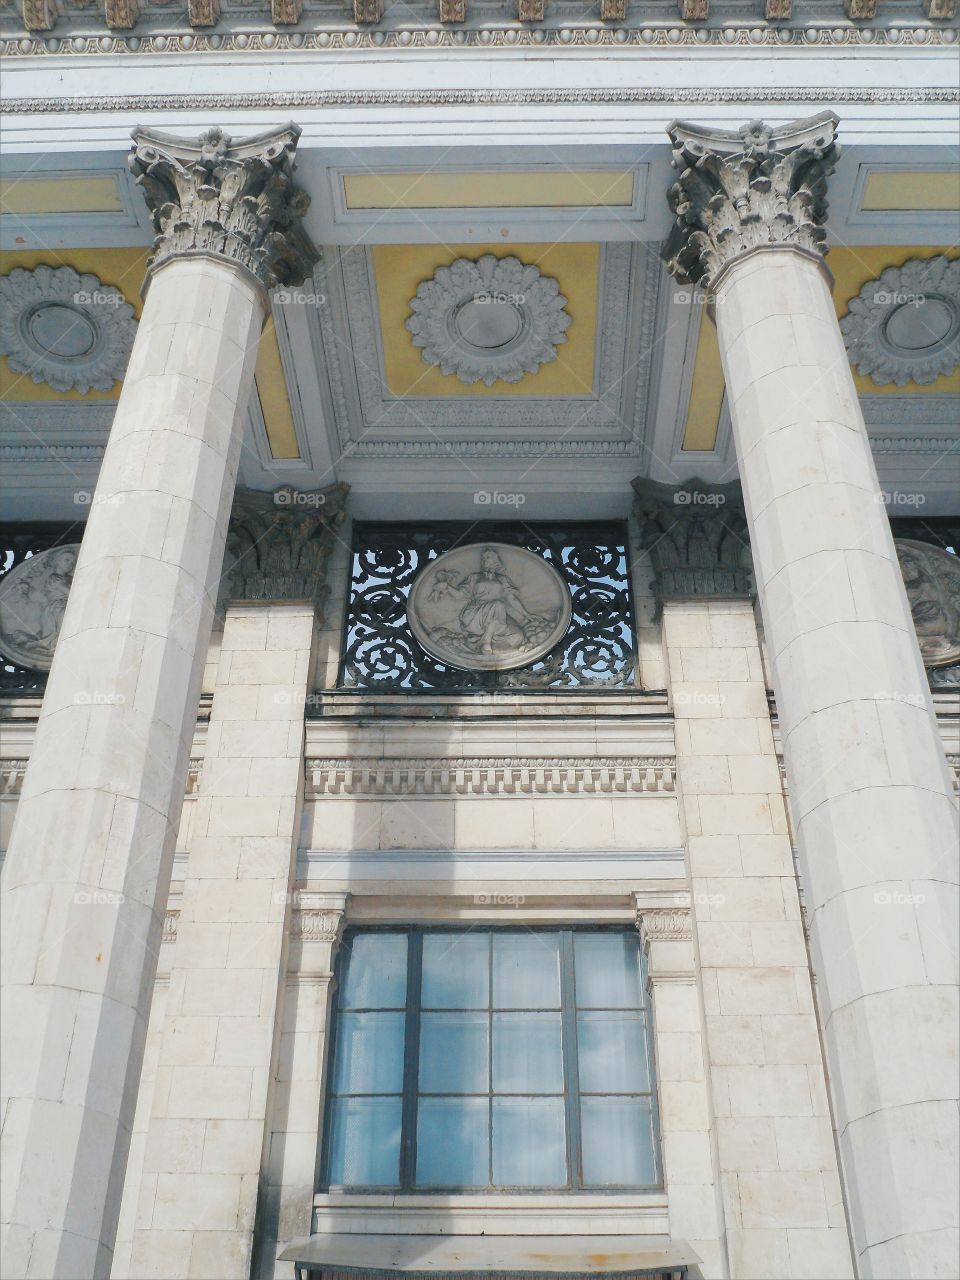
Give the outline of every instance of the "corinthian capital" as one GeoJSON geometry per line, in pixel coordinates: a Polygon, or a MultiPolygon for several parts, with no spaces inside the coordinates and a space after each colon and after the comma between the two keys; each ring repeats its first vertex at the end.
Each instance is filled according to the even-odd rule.
{"type": "Polygon", "coordinates": [[[714,285],[722,268],[750,250],[791,246],[819,256],[825,252],[826,182],[840,153],[836,138],[837,116],[826,111],[808,119],[772,129],[758,120],[734,132],[676,122],[667,129],[673,146],[672,164],[681,172],[679,178],[667,195],[676,221],[663,251],[670,273],[683,282],[714,285]]]}
{"type": "Polygon", "coordinates": [[[319,256],[300,223],[310,198],[293,185],[294,157],[300,129],[293,124],[236,143],[220,129],[210,129],[193,141],[142,128],[133,130],[134,146],[128,162],[150,208],[157,234],[150,269],[176,257],[211,256],[241,266],[268,289],[278,285],[297,285],[308,277],[319,256]]]}
{"type": "Polygon", "coordinates": [[[274,493],[237,489],[227,536],[223,595],[228,601],[303,601],[319,605],[327,594],[326,563],[334,544],[335,534],[345,516],[346,484],[339,483],[319,491],[298,491],[286,486],[274,493]]]}

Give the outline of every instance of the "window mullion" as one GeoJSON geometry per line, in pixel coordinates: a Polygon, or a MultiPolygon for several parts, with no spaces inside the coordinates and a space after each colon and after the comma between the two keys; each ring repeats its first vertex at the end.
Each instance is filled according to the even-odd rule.
{"type": "Polygon", "coordinates": [[[573,934],[569,929],[561,932],[561,986],[562,1052],[565,1086],[568,1185],[573,1189],[579,1189],[582,1185],[580,1128],[580,1098],[577,1059],[577,1040],[573,934]]]}
{"type": "Polygon", "coordinates": [[[417,929],[408,933],[408,956],[401,1135],[400,1178],[400,1191],[411,1191],[415,1184],[417,1115],[418,1105],[420,1031],[420,1003],[422,964],[422,935],[417,929]]]}

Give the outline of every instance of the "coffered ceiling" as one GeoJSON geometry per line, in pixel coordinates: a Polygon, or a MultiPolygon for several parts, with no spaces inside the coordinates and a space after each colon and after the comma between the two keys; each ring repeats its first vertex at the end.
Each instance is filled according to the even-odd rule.
{"type": "MultiPolygon", "coordinates": [[[[666,227],[666,156],[650,148],[640,161],[624,147],[490,149],[480,157],[412,151],[399,166],[395,154],[308,149],[300,157],[301,180],[311,192],[310,230],[324,251],[313,281],[276,298],[257,364],[257,390],[247,424],[240,479],[253,487],[313,487],[346,480],[358,515],[406,516],[430,504],[434,515],[463,515],[482,493],[520,494],[527,515],[619,512],[629,505],[629,479],[640,473],[672,482],[693,474],[725,481],[736,473],[715,333],[700,299],[668,281],[657,252],[666,227]],[[460,297],[448,272],[459,261],[495,264],[498,279],[524,280],[523,289],[460,297]],[[449,336],[449,372],[433,361],[429,332],[449,336]]],[[[140,202],[116,156],[95,153],[55,170],[49,157],[2,188],[0,273],[66,265],[119,292],[138,315],[149,232],[140,202]]],[[[836,178],[831,257],[838,314],[883,270],[943,254],[954,179],[939,157],[927,163],[892,150],[848,156],[836,178]]],[[[76,516],[78,493],[92,491],[119,388],[58,391],[0,361],[0,461],[4,462],[4,508],[16,519],[76,516]]],[[[960,481],[957,372],[919,384],[856,378],[883,483],[911,483],[924,493],[929,514],[953,508],[960,481]]]]}

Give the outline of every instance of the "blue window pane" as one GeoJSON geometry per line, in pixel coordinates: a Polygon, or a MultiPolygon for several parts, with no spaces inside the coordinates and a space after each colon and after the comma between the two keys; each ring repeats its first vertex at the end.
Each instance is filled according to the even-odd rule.
{"type": "Polygon", "coordinates": [[[487,1008],[489,1004],[489,959],[490,935],[480,932],[428,933],[423,938],[422,1007],[427,1008],[487,1008]]]}
{"type": "Polygon", "coordinates": [[[561,1018],[559,1013],[503,1013],[493,1015],[493,1089],[498,1093],[537,1094],[558,1094],[563,1092],[563,1073],[561,1043],[561,1018]]]}
{"type": "Polygon", "coordinates": [[[639,962],[639,938],[634,934],[578,934],[574,937],[575,959],[576,998],[577,1008],[639,1008],[642,1004],[639,962]]]}
{"type": "Polygon", "coordinates": [[[329,1169],[330,1184],[344,1186],[397,1186],[399,1181],[399,1161],[401,1126],[401,1100],[397,1098],[338,1098],[331,1101],[332,1111],[329,1169]]]}
{"type": "Polygon", "coordinates": [[[643,1015],[638,1013],[600,1012],[578,1012],[577,1020],[579,1080],[581,1092],[622,1093],[632,1092],[643,1093],[650,1091],[643,1015]]]}
{"type": "Polygon", "coordinates": [[[583,1179],[586,1186],[607,1186],[612,1185],[645,1186],[657,1183],[651,1105],[648,1099],[585,1097],[581,1099],[581,1134],[583,1179]]]}
{"type": "Polygon", "coordinates": [[[403,1081],[404,1013],[345,1013],[340,1016],[335,1054],[334,1093],[401,1093],[403,1081]]]}
{"type": "Polygon", "coordinates": [[[479,1099],[420,1098],[418,1121],[416,1182],[418,1186],[473,1187],[489,1185],[489,1103],[487,1098],[479,1099]]]}
{"type": "Polygon", "coordinates": [[[560,1007],[560,940],[558,934],[536,933],[517,934],[506,933],[493,935],[493,1007],[500,1009],[529,1008],[551,1009],[560,1007]]]}
{"type": "Polygon", "coordinates": [[[344,984],[340,996],[340,1008],[385,1008],[404,1009],[406,1004],[407,938],[402,934],[382,934],[371,933],[354,935],[345,945],[348,951],[344,984]]]}
{"type": "Polygon", "coordinates": [[[563,1186],[567,1183],[564,1102],[562,1098],[511,1098],[493,1099],[493,1183],[498,1186],[527,1186],[550,1187],[563,1186]]]}
{"type": "Polygon", "coordinates": [[[488,1056],[489,1014],[484,1013],[423,1013],[421,1021],[421,1041],[419,1065],[419,1090],[428,1093],[487,1093],[489,1086],[488,1056]]]}

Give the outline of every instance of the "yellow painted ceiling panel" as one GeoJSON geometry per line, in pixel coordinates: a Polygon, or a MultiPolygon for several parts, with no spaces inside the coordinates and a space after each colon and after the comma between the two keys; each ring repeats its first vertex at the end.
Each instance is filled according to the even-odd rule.
{"type": "Polygon", "coordinates": [[[276,460],[295,460],[301,456],[281,360],[273,318],[269,317],[264,328],[257,354],[255,379],[271,452],[276,460]]]}
{"type": "Polygon", "coordinates": [[[344,175],[344,185],[347,208],[353,210],[395,209],[562,208],[629,207],[633,201],[635,174],[630,171],[569,171],[558,169],[549,171],[518,171],[455,173],[373,173],[344,175]]]}
{"type": "Polygon", "coordinates": [[[447,245],[379,245],[372,248],[388,391],[394,396],[467,397],[498,396],[585,396],[593,394],[600,245],[593,244],[447,245]],[[454,374],[446,375],[424,361],[404,323],[412,314],[409,304],[421,282],[432,277],[436,270],[460,257],[475,259],[485,253],[495,253],[498,257],[515,256],[526,265],[537,265],[544,274],[556,278],[572,321],[555,361],[542,365],[536,374],[527,374],[516,384],[496,382],[491,386],[461,383],[454,374]]]}
{"type": "Polygon", "coordinates": [[[865,211],[949,211],[960,210],[960,171],[912,171],[889,169],[874,172],[867,178],[861,208],[865,211]]]}
{"type": "Polygon", "coordinates": [[[59,213],[69,214],[95,212],[123,212],[123,206],[117,180],[115,176],[97,176],[86,178],[12,178],[0,180],[0,213],[20,215],[59,213]]]}
{"type": "Polygon", "coordinates": [[[701,321],[682,446],[683,451],[711,451],[715,449],[725,388],[716,328],[712,320],[705,313],[701,321]]]}

